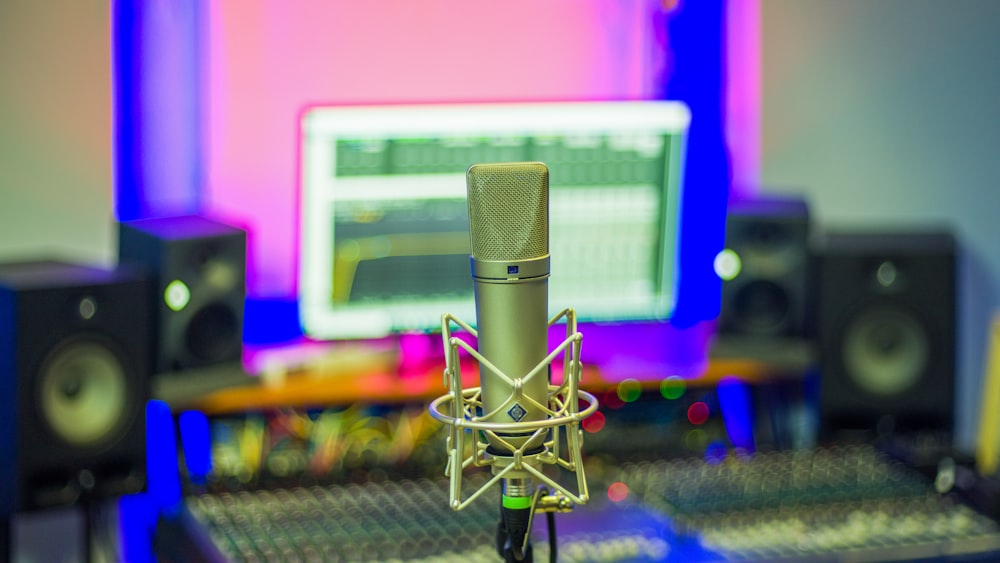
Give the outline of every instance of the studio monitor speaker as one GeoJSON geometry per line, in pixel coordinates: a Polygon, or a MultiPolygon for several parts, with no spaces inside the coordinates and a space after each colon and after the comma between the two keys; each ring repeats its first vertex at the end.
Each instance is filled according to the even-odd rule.
{"type": "Polygon", "coordinates": [[[821,433],[828,438],[858,432],[880,435],[891,433],[950,432],[953,427],[956,359],[956,239],[948,232],[848,232],[828,235],[822,244],[820,274],[820,316],[821,374],[820,397],[821,433]]]}
{"type": "Polygon", "coordinates": [[[791,196],[762,196],[753,199],[731,203],[727,212],[726,247],[716,260],[716,270],[723,279],[721,305],[718,329],[719,337],[729,343],[743,343],[746,350],[780,346],[789,340],[803,340],[812,336],[812,317],[810,313],[812,270],[810,246],[810,226],[808,206],[802,198],[791,196]]]}
{"type": "Polygon", "coordinates": [[[152,318],[153,374],[176,372],[228,362],[237,362],[241,359],[244,312],[246,256],[246,231],[199,216],[182,216],[121,222],[119,232],[119,258],[121,263],[142,266],[152,277],[153,314],[152,318]]]}
{"type": "Polygon", "coordinates": [[[52,261],[0,264],[0,494],[0,516],[22,511],[75,504],[90,499],[108,498],[141,491],[145,485],[145,405],[149,397],[147,323],[148,295],[146,278],[121,269],[110,270],[52,261]]]}

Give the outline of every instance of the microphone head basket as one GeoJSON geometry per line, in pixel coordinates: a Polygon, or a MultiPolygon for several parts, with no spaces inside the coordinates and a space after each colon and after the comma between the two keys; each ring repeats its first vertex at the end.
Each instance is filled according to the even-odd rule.
{"type": "Polygon", "coordinates": [[[579,389],[582,370],[580,358],[582,334],[577,331],[575,312],[566,308],[548,322],[550,327],[565,317],[567,326],[566,337],[553,351],[527,374],[512,376],[498,371],[494,365],[469,344],[450,334],[453,323],[477,337],[477,332],[464,322],[448,313],[442,315],[442,335],[446,359],[444,382],[450,391],[430,403],[429,412],[432,417],[450,427],[446,443],[448,459],[445,471],[450,480],[450,506],[455,510],[462,509],[503,478],[518,477],[533,477],[577,504],[585,504],[589,499],[581,452],[583,436],[579,423],[598,409],[598,401],[593,395],[579,389]],[[477,361],[500,375],[511,386],[510,400],[529,402],[547,414],[545,419],[512,423],[490,421],[497,412],[483,412],[481,387],[463,389],[458,350],[463,349],[477,361]],[[562,382],[558,385],[549,384],[545,406],[523,394],[523,383],[537,377],[547,378],[551,364],[560,355],[564,357],[562,382]],[[463,469],[470,466],[493,468],[493,477],[463,499],[462,482],[463,469]],[[576,475],[576,492],[570,490],[541,471],[540,465],[557,465],[576,475]],[[530,433],[531,437],[518,445],[505,441],[504,436],[512,433],[522,435],[530,433]],[[504,446],[510,455],[493,455],[488,451],[491,440],[504,446]],[[544,445],[541,449],[527,447],[540,442],[544,445]],[[561,448],[563,431],[565,434],[565,452],[561,448]]]}

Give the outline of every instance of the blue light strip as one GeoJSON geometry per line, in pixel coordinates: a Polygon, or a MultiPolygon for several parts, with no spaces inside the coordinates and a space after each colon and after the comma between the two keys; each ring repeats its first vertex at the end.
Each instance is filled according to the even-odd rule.
{"type": "Polygon", "coordinates": [[[753,402],[749,384],[734,377],[728,377],[723,379],[718,383],[716,391],[723,420],[730,442],[733,447],[748,453],[755,451],[753,402]]]}
{"type": "Polygon", "coordinates": [[[194,0],[117,0],[112,3],[112,31],[115,215],[122,221],[169,215],[193,214],[199,212],[202,202],[204,147],[202,125],[201,61],[203,48],[204,3],[194,0]]]}
{"type": "Polygon", "coordinates": [[[713,259],[724,247],[726,206],[731,178],[731,168],[724,137],[725,82],[724,77],[725,27],[725,0],[700,0],[696,2],[682,2],[666,23],[674,64],[670,75],[664,80],[662,97],[685,102],[691,110],[692,120],[688,136],[681,223],[680,268],[677,306],[671,324],[682,328],[719,317],[721,282],[714,270],[713,259]]]}
{"type": "Polygon", "coordinates": [[[152,400],[147,403],[146,415],[147,419],[147,443],[146,448],[147,470],[147,490],[154,507],[160,510],[169,512],[179,508],[181,501],[181,490],[177,443],[173,417],[170,407],[164,401],[152,400]]]}
{"type": "Polygon", "coordinates": [[[118,548],[123,560],[138,563],[156,560],[153,547],[157,523],[161,517],[176,515],[181,507],[182,496],[178,463],[177,446],[172,412],[166,402],[151,399],[146,405],[146,458],[147,492],[122,496],[118,501],[120,544],[118,548]]]}
{"type": "Polygon", "coordinates": [[[198,411],[186,411],[180,415],[179,420],[180,433],[185,462],[191,481],[196,484],[205,484],[212,469],[210,429],[209,421],[205,414],[198,411]]]}
{"type": "Polygon", "coordinates": [[[119,551],[122,561],[127,561],[131,563],[144,563],[156,561],[153,546],[153,540],[158,516],[150,502],[148,494],[144,493],[122,496],[118,501],[120,542],[119,551]]]}

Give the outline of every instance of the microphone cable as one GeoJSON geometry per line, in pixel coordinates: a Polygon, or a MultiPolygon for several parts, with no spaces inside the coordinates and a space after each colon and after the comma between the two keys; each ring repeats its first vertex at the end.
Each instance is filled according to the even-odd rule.
{"type": "MultiPolygon", "coordinates": [[[[539,485],[531,498],[526,519],[521,515],[511,511],[501,503],[501,512],[497,530],[496,542],[497,552],[507,563],[533,563],[533,550],[530,540],[530,535],[535,514],[542,498],[552,492],[543,485],[539,485]]],[[[547,509],[546,514],[546,521],[549,551],[549,563],[556,563],[558,558],[558,547],[556,535],[555,512],[547,509]]]]}

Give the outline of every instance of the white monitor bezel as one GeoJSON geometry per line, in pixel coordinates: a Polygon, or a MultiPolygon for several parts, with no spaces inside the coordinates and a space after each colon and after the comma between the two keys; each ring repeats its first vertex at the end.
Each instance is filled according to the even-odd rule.
{"type": "MultiPolygon", "coordinates": [[[[332,253],[325,242],[332,240],[330,180],[335,166],[335,151],[329,149],[339,139],[437,138],[498,135],[530,136],[563,135],[610,132],[615,134],[650,133],[678,135],[685,140],[691,119],[689,108],[681,102],[657,100],[653,101],[600,101],[434,104],[351,106],[313,106],[302,112],[300,127],[300,214],[298,290],[300,321],[305,335],[316,339],[377,338],[389,335],[398,329],[397,323],[388,312],[362,308],[349,310],[333,307],[330,301],[332,279],[332,253]]],[[[675,162],[669,162],[667,183],[675,188],[669,197],[667,213],[677,227],[668,246],[675,251],[668,275],[673,281],[673,291],[659,302],[650,304],[650,318],[667,318],[673,309],[676,291],[677,255],[683,185],[683,146],[681,142],[675,162]]],[[[427,302],[417,314],[437,316],[447,311],[469,321],[475,316],[473,303],[427,302]]],[[[447,187],[445,196],[465,195],[464,170],[456,170],[463,182],[447,187]]],[[[443,183],[428,182],[440,187],[443,183]]]]}

